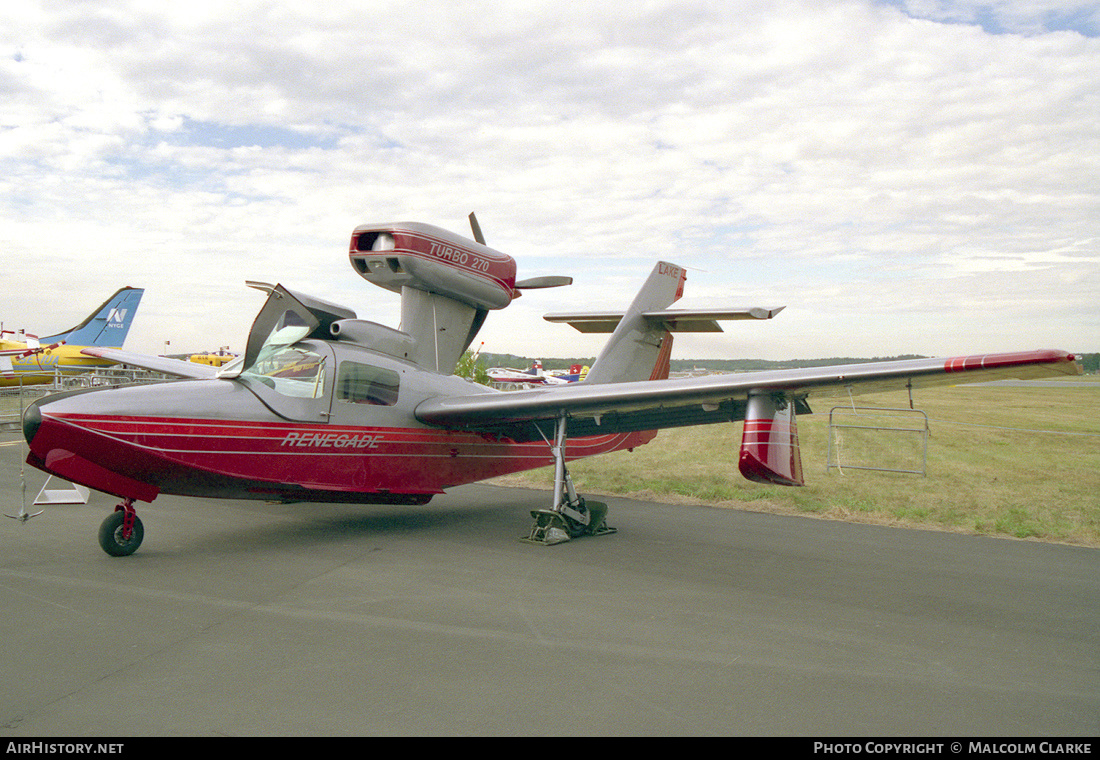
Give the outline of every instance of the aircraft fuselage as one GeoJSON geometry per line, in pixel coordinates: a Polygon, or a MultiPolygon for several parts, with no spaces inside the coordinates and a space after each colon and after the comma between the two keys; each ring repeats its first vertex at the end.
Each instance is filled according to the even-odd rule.
{"type": "MultiPolygon", "coordinates": [[[[194,496],[372,503],[423,503],[448,487],[553,464],[549,443],[542,441],[519,443],[503,437],[431,427],[415,420],[414,409],[425,399],[483,389],[459,377],[432,374],[416,366],[351,344],[305,339],[293,347],[298,364],[267,367],[233,379],[189,380],[57,395],[39,401],[26,412],[24,428],[30,446],[29,463],[58,476],[123,498],[151,501],[160,493],[194,496]]],[[[641,445],[655,437],[653,431],[572,438],[566,456],[573,459],[641,445]]]]}
{"type": "Polygon", "coordinates": [[[65,376],[86,372],[92,369],[112,366],[114,362],[82,355],[80,346],[60,346],[53,348],[47,348],[37,352],[28,350],[26,356],[10,358],[11,372],[0,374],[0,387],[45,384],[53,382],[58,373],[65,376]]]}

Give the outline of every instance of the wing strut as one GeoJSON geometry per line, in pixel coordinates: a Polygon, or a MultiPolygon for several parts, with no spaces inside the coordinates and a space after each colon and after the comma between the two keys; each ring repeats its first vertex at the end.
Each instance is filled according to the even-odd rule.
{"type": "Polygon", "coordinates": [[[563,410],[555,421],[554,443],[544,438],[550,447],[555,466],[553,503],[549,510],[531,510],[531,516],[536,520],[526,541],[547,546],[565,542],[584,535],[607,535],[617,532],[606,525],[607,504],[602,502],[588,501],[577,494],[566,466],[567,415],[563,410]]]}

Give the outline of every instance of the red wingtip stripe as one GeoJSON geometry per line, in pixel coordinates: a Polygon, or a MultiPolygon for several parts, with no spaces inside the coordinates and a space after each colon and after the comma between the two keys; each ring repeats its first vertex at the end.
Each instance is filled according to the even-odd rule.
{"type": "Polygon", "coordinates": [[[1000,354],[979,355],[949,358],[945,361],[944,368],[947,373],[973,370],[1002,368],[1043,364],[1052,364],[1075,361],[1074,355],[1058,351],[1046,350],[1035,350],[1037,351],[1000,354]]]}

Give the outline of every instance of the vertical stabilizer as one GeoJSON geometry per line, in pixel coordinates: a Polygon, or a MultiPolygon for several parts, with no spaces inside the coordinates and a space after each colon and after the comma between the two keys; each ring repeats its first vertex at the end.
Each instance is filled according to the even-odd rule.
{"type": "Polygon", "coordinates": [[[144,290],[139,288],[126,287],[119,290],[79,325],[65,332],[39,339],[42,345],[62,341],[74,346],[92,346],[121,348],[131,326],[144,290]]]}
{"type": "Polygon", "coordinates": [[[594,363],[586,378],[585,383],[611,383],[649,380],[662,375],[667,376],[667,363],[671,337],[662,322],[646,320],[644,313],[666,309],[682,296],[686,273],[685,268],[665,262],[658,262],[594,363]]]}

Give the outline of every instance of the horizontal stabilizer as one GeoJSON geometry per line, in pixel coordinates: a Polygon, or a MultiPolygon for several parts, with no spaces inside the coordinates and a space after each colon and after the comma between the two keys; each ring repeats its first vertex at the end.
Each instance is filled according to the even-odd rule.
{"type": "MultiPolygon", "coordinates": [[[[712,310],[662,310],[643,312],[642,317],[654,328],[662,327],[670,332],[723,332],[717,321],[757,319],[755,320],[771,319],[785,307],[772,308],[774,309],[754,308],[712,310]]],[[[612,333],[623,317],[623,312],[593,312],[572,314],[562,313],[554,313],[543,316],[546,321],[569,324],[582,333],[612,333]]]]}

